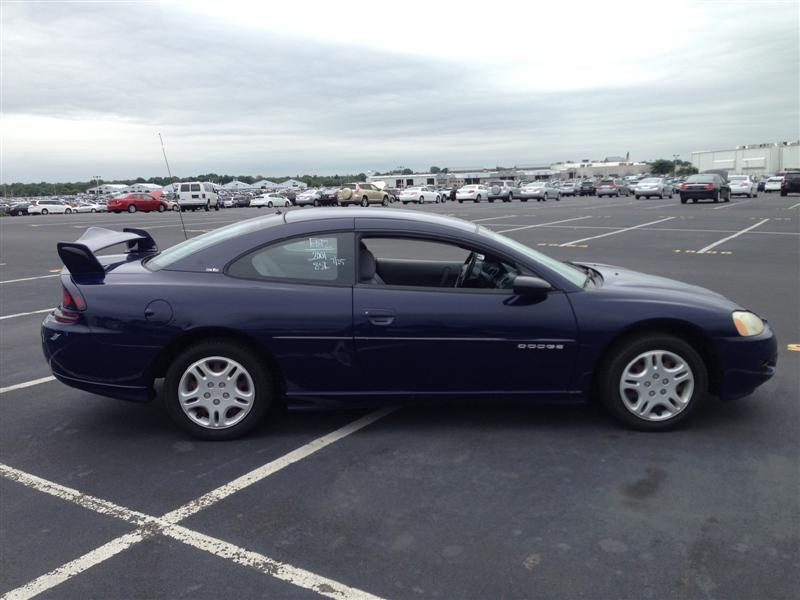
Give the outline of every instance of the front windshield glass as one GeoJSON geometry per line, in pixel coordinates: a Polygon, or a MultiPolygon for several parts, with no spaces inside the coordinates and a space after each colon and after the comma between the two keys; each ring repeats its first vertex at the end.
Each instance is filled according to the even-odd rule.
{"type": "Polygon", "coordinates": [[[549,268],[579,287],[583,287],[586,283],[587,277],[586,273],[576,267],[552,258],[533,249],[511,238],[507,237],[479,225],[478,231],[497,242],[508,247],[549,268]]]}
{"type": "Polygon", "coordinates": [[[146,263],[151,270],[158,270],[166,268],[178,261],[194,253],[213,245],[241,235],[247,234],[257,230],[282,223],[284,218],[280,215],[269,215],[235,223],[187,240],[171,247],[150,259],[146,263]]]}

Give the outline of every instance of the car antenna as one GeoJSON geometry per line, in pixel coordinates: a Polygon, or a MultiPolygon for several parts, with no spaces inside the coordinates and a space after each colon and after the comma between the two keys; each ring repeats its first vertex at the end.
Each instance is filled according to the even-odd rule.
{"type": "MultiPolygon", "coordinates": [[[[158,135],[160,140],[162,151],[165,161],[170,181],[174,187],[175,183],[172,181],[172,177],[170,168],[165,150],[163,139],[161,134],[159,131],[158,135]]],[[[182,227],[183,232],[186,240],[188,240],[188,235],[186,230],[184,221],[182,217],[182,211],[179,206],[178,212],[182,227]]]]}

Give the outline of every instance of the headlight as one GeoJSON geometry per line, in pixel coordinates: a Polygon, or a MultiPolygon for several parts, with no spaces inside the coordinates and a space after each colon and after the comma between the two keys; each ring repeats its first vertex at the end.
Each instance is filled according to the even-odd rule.
{"type": "Polygon", "coordinates": [[[733,322],[738,332],[741,336],[754,336],[758,335],[764,331],[764,322],[756,315],[750,312],[744,311],[736,311],[732,313],[733,322]]]}

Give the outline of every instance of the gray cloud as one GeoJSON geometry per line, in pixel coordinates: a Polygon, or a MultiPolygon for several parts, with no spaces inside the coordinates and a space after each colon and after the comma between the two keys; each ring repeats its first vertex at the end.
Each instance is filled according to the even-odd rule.
{"type": "MultiPolygon", "coordinates": [[[[639,60],[634,47],[626,60],[653,75],[642,81],[621,79],[614,71],[607,73],[607,84],[572,90],[550,90],[532,85],[508,85],[490,64],[380,51],[237,27],[156,4],[25,4],[4,6],[3,116],[99,123],[140,133],[133,139],[93,142],[91,131],[71,153],[57,130],[26,142],[19,131],[5,147],[3,180],[79,179],[100,168],[106,178],[161,174],[155,131],[165,132],[173,162],[182,173],[208,172],[262,173],[349,172],[402,165],[487,165],[589,158],[630,151],[635,158],[649,158],[737,144],[799,138],[798,5],[771,5],[787,13],[784,25],[766,30],[756,18],[745,28],[734,18],[716,18],[715,26],[692,37],[689,44],[639,60]],[[150,136],[152,147],[141,147],[143,136],[150,136]]],[[[602,39],[586,41],[587,58],[602,69],[602,39]]],[[[387,29],[383,35],[401,35],[402,29],[387,29]]],[[[564,44],[584,43],[566,38],[564,44]]]]}

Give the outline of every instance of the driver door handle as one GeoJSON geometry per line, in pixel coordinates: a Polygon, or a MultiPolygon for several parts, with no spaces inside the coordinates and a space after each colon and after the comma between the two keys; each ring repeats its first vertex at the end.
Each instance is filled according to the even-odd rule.
{"type": "Polygon", "coordinates": [[[388,309],[364,309],[362,313],[372,325],[385,326],[390,325],[393,323],[395,316],[395,311],[388,309]]]}

